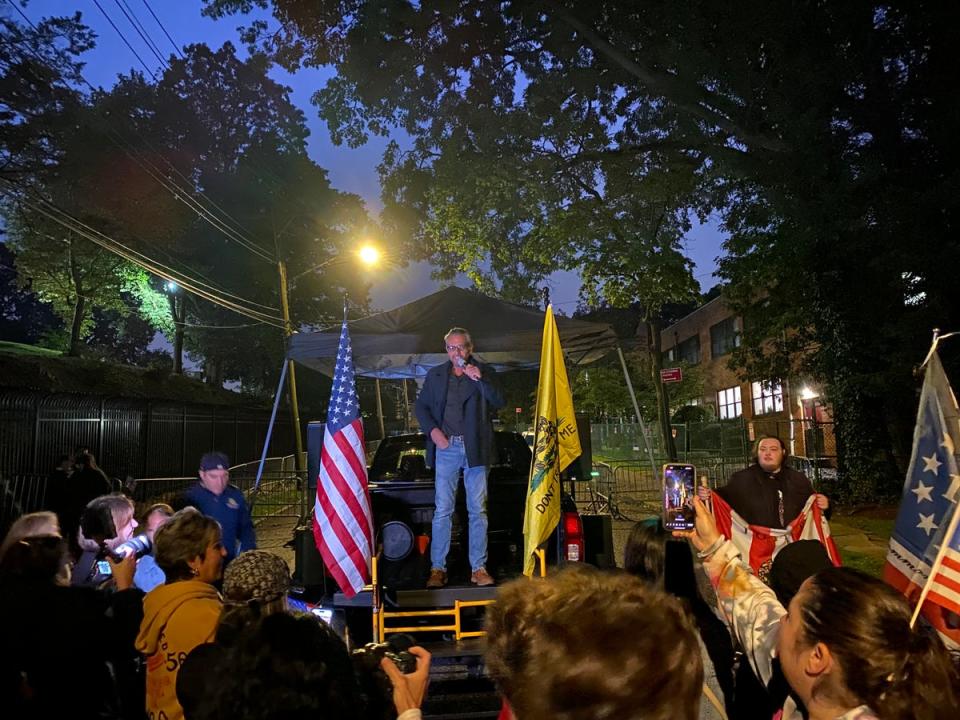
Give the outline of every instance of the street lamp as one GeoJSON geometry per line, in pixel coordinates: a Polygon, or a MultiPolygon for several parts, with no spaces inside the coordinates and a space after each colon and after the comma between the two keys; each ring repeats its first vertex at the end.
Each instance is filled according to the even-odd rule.
{"type": "Polygon", "coordinates": [[[164,283],[164,290],[167,296],[174,325],[174,345],[173,350],[174,364],[173,373],[179,375],[183,374],[183,365],[182,361],[185,320],[185,300],[178,284],[170,279],[164,283]]]}
{"type": "MultiPolygon", "coordinates": [[[[293,287],[298,279],[304,276],[335,264],[347,262],[350,258],[340,255],[336,255],[294,276],[288,282],[286,265],[283,260],[278,260],[278,269],[280,281],[280,295],[285,337],[289,338],[294,333],[289,310],[289,289],[293,287]]],[[[295,459],[295,469],[299,476],[302,471],[303,442],[301,432],[294,361],[288,360],[290,402],[296,452],[295,459]]],[[[380,253],[373,245],[366,244],[357,251],[357,256],[363,264],[369,267],[373,266],[380,259],[380,253]]]]}

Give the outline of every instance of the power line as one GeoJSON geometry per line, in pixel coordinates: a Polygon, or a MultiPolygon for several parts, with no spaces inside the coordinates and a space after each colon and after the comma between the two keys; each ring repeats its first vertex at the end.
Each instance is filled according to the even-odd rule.
{"type": "Polygon", "coordinates": [[[143,3],[151,15],[168,39],[182,60],[184,56],[176,42],[172,38],[163,24],[152,9],[147,0],[143,0],[143,3]]]}
{"type": "Polygon", "coordinates": [[[156,46],[148,36],[143,29],[135,15],[124,0],[113,0],[118,8],[139,36],[163,67],[169,69],[169,65],[156,46]]]}
{"type": "Polygon", "coordinates": [[[133,47],[100,4],[98,0],[91,0],[101,12],[126,45],[134,55],[154,81],[157,82],[157,78],[153,71],[151,70],[133,47]]]}
{"type": "Polygon", "coordinates": [[[130,145],[125,145],[122,137],[115,131],[107,129],[108,136],[124,153],[178,200],[194,211],[200,217],[224,235],[267,262],[274,263],[274,259],[252,241],[242,236],[235,230],[227,226],[225,222],[215,216],[196,199],[192,195],[189,190],[182,187],[169,177],[164,175],[162,170],[155,165],[130,145]]]}
{"type": "MultiPolygon", "coordinates": [[[[180,186],[171,178],[162,176],[164,172],[146,160],[160,176],[147,169],[141,160],[133,155],[138,152],[132,145],[124,146],[123,138],[117,133],[108,129],[107,134],[110,140],[121,149],[176,199],[184,203],[216,229],[256,254],[266,261],[272,263],[276,261],[262,249],[260,245],[241,235],[242,229],[239,222],[201,191],[197,191],[199,195],[229,218],[238,229],[231,228],[222,220],[214,216],[212,212],[195,199],[194,190],[180,186]],[[187,201],[185,197],[190,199],[193,204],[187,201]]],[[[151,146],[149,142],[138,132],[134,128],[133,133],[168,165],[172,171],[188,182],[193,182],[181,173],[164,155],[151,146]]],[[[36,32],[37,27],[16,4],[13,0],[6,0],[36,32]]],[[[99,91],[79,72],[79,79],[94,93],[99,91]]],[[[47,65],[47,60],[28,47],[29,51],[33,53],[42,64],[47,65]]],[[[126,40],[122,33],[114,26],[121,38],[126,40]]]]}
{"type": "Polygon", "coordinates": [[[188,328],[205,329],[240,329],[261,326],[264,322],[254,322],[256,323],[251,323],[235,325],[213,325],[203,324],[181,323],[182,327],[188,328]]]}
{"type": "MultiPolygon", "coordinates": [[[[28,199],[9,190],[1,190],[11,197],[56,223],[101,247],[165,279],[176,283],[197,295],[213,303],[255,320],[284,329],[282,318],[249,308],[221,297],[217,293],[204,289],[204,283],[197,283],[168,267],[158,263],[142,253],[127,246],[84,223],[53,203],[43,198],[37,199],[43,206],[33,203],[28,199]]],[[[16,185],[10,181],[6,181],[11,185],[16,185]]]]}
{"type": "MultiPolygon", "coordinates": [[[[143,61],[133,48],[131,44],[128,40],[125,35],[113,21],[100,4],[98,0],[92,0],[104,15],[114,30],[137,57],[154,80],[154,82],[157,82],[157,78],[146,66],[143,61]]],[[[115,0],[115,2],[125,16],[143,40],[154,53],[163,66],[169,69],[169,65],[159,53],[155,51],[146,38],[134,24],[132,19],[126,13],[120,4],[120,0],[115,0]]],[[[254,243],[250,240],[248,238],[243,241],[235,238],[240,243],[252,251],[260,255],[269,262],[273,262],[273,258],[266,254],[258,248],[254,250],[254,243]]],[[[234,224],[239,227],[239,223],[222,208],[204,195],[205,199],[216,207],[221,212],[232,220],[234,224]]],[[[179,170],[174,165],[164,158],[165,161],[172,169],[183,177],[179,170]]],[[[221,221],[218,221],[222,227],[227,228],[226,224],[221,221]]],[[[190,191],[181,188],[180,192],[185,192],[190,193],[190,191]]],[[[210,213],[206,208],[202,208],[204,212],[210,213]]],[[[145,140],[141,135],[141,140],[145,140]]],[[[214,227],[219,227],[215,223],[214,227]]],[[[167,187],[168,191],[171,188],[167,187]]]]}

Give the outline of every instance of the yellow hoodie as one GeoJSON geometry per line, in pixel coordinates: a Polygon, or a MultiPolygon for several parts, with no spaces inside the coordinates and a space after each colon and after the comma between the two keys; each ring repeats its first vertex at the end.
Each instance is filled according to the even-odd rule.
{"type": "Polygon", "coordinates": [[[158,586],[144,597],[144,616],[135,645],[137,650],[147,656],[146,710],[150,718],[166,717],[170,720],[182,720],[183,712],[176,696],[176,681],[180,666],[190,651],[198,645],[213,641],[222,606],[220,595],[211,584],[197,580],[186,580],[158,586]]]}

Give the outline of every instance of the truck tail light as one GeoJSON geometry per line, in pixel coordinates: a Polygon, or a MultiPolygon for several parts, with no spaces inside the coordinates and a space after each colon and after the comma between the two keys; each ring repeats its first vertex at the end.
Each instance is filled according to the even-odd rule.
{"type": "Polygon", "coordinates": [[[563,513],[562,518],[564,533],[563,537],[564,551],[564,556],[567,562],[581,562],[584,558],[584,538],[582,522],[578,512],[569,511],[563,513]]]}

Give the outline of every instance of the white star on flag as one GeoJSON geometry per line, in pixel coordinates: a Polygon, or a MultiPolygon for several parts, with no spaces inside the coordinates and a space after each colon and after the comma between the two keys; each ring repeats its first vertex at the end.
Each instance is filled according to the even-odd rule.
{"type": "Polygon", "coordinates": [[[925,464],[924,472],[931,472],[935,475],[937,474],[939,466],[943,464],[937,460],[936,452],[931,457],[921,456],[925,464]]]}
{"type": "Polygon", "coordinates": [[[939,528],[939,526],[933,522],[934,514],[927,515],[921,514],[919,514],[920,520],[916,527],[917,527],[925,531],[929,538],[930,533],[939,528]]]}
{"type": "Polygon", "coordinates": [[[916,494],[918,503],[925,500],[928,501],[933,502],[931,495],[934,486],[927,486],[923,484],[922,480],[918,480],[918,486],[910,491],[916,494]]]}

